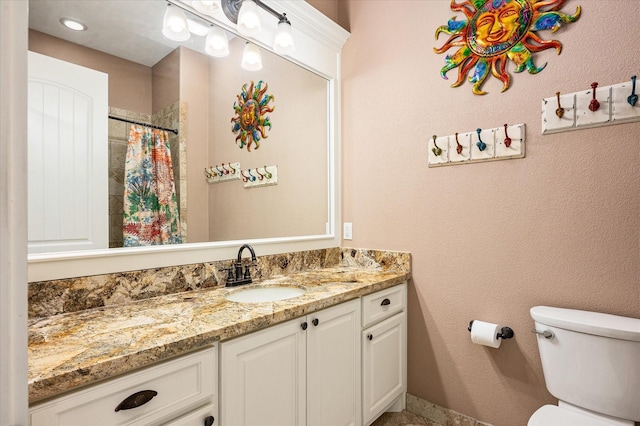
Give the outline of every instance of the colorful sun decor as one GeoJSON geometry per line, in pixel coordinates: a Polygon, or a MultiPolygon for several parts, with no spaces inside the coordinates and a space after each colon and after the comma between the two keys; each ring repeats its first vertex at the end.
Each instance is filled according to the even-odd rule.
{"type": "Polygon", "coordinates": [[[525,69],[532,74],[540,72],[547,64],[536,67],[533,60],[533,54],[554,47],[559,55],[563,46],[558,40],[544,40],[535,33],[546,29],[555,32],[560,28],[562,23],[571,23],[577,20],[581,12],[580,5],[573,16],[558,11],[566,0],[466,0],[460,3],[451,0],[452,11],[463,12],[467,19],[462,21],[457,21],[455,16],[450,19],[447,24],[437,28],[435,35],[436,39],[443,32],[451,36],[441,48],[434,48],[435,52],[440,54],[455,46],[460,48],[454,53],[446,56],[445,64],[440,73],[445,80],[447,72],[459,66],[458,78],[451,88],[460,86],[469,73],[474,68],[473,74],[467,79],[473,84],[472,91],[477,95],[485,94],[481,87],[490,72],[503,83],[503,92],[509,88],[510,76],[506,69],[509,58],[516,66],[514,71],[518,73],[525,69]]]}
{"type": "Polygon", "coordinates": [[[266,93],[268,87],[267,83],[260,80],[256,86],[252,80],[249,84],[243,84],[241,94],[237,95],[237,101],[232,105],[237,115],[230,120],[233,124],[232,128],[232,132],[237,134],[235,140],[241,149],[247,146],[247,149],[250,153],[252,144],[255,141],[255,150],[261,146],[259,142],[261,138],[267,138],[266,131],[266,127],[271,128],[271,122],[266,114],[274,111],[275,106],[269,106],[268,103],[274,100],[274,96],[266,93]]]}

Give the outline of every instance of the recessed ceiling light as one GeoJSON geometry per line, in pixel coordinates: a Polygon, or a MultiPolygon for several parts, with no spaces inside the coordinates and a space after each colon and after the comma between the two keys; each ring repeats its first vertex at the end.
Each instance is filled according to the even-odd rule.
{"type": "Polygon", "coordinates": [[[66,17],[60,19],[60,23],[66,27],[72,30],[77,31],[85,31],[88,27],[83,23],[75,19],[71,18],[66,18],[66,17]]]}

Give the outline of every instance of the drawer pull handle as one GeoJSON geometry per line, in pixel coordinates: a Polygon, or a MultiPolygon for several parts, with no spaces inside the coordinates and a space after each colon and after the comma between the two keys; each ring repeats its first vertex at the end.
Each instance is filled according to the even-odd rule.
{"type": "Polygon", "coordinates": [[[115,409],[116,413],[121,410],[126,410],[136,408],[143,405],[147,403],[156,396],[158,392],[151,390],[144,390],[135,393],[131,395],[122,401],[115,409]]]}
{"type": "Polygon", "coordinates": [[[381,306],[385,306],[390,305],[391,301],[387,298],[386,298],[381,302],[381,306]]]}
{"type": "Polygon", "coordinates": [[[205,418],[204,422],[204,426],[212,426],[214,422],[214,418],[213,416],[209,416],[205,418]]]}
{"type": "Polygon", "coordinates": [[[373,338],[373,335],[372,334],[368,334],[367,337],[367,338],[370,342],[373,338]]]}
{"type": "Polygon", "coordinates": [[[312,324],[315,326],[318,326],[319,322],[319,321],[317,318],[312,320],[312,324]]]}
{"type": "Polygon", "coordinates": [[[301,325],[302,330],[306,330],[308,326],[307,322],[303,322],[301,325]]]}

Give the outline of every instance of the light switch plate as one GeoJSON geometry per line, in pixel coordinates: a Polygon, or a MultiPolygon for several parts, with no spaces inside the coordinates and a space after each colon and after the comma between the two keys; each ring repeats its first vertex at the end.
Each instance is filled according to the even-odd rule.
{"type": "Polygon", "coordinates": [[[596,88],[596,98],[600,105],[597,111],[590,111],[589,106],[593,98],[593,91],[592,89],[582,92],[576,93],[576,127],[582,127],[602,125],[610,121],[610,111],[611,87],[609,86],[596,88]]]}
{"type": "Polygon", "coordinates": [[[511,144],[508,148],[505,143],[506,137],[504,127],[496,132],[496,158],[517,158],[525,156],[525,142],[524,144],[525,129],[524,124],[519,124],[517,125],[507,126],[506,132],[511,140],[511,144]]]}
{"type": "Polygon", "coordinates": [[[469,161],[470,159],[471,137],[471,133],[463,133],[457,135],[457,144],[456,141],[456,135],[449,136],[449,158],[451,163],[469,161]],[[458,143],[459,143],[462,148],[460,155],[457,153],[458,143]]]}
{"type": "MultiPolygon", "coordinates": [[[[632,84],[631,81],[612,86],[611,102],[612,106],[611,121],[637,120],[640,119],[640,100],[633,106],[627,101],[631,93],[632,84]]],[[[636,96],[640,96],[639,92],[636,89],[636,96]]]]}
{"type": "Polygon", "coordinates": [[[495,157],[495,129],[490,129],[488,130],[481,130],[479,139],[477,132],[472,134],[471,143],[472,141],[471,150],[471,159],[474,160],[490,159],[495,157]],[[478,143],[480,139],[486,144],[486,148],[482,152],[479,148],[478,143]]]}
{"type": "Polygon", "coordinates": [[[563,117],[558,117],[556,111],[558,108],[558,101],[557,96],[543,99],[542,102],[542,133],[544,134],[556,132],[572,128],[575,124],[575,94],[566,94],[564,95],[560,95],[560,107],[564,109],[563,117]]]}
{"type": "Polygon", "coordinates": [[[435,144],[433,138],[429,138],[428,149],[428,165],[440,165],[445,164],[449,162],[449,139],[447,135],[443,137],[436,137],[435,144]],[[438,147],[442,152],[437,156],[435,152],[438,147]]]}

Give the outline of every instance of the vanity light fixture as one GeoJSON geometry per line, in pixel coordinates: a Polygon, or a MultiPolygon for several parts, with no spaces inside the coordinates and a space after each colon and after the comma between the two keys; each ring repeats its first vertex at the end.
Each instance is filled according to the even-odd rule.
{"type": "Polygon", "coordinates": [[[216,57],[225,57],[229,55],[229,49],[228,40],[226,32],[221,27],[211,26],[208,32],[205,43],[205,51],[208,55],[216,57]]]}
{"type": "Polygon", "coordinates": [[[87,26],[83,23],[73,18],[64,17],[60,19],[60,23],[66,27],[67,28],[76,31],[83,31],[87,30],[87,26]]]}
{"type": "Polygon", "coordinates": [[[183,10],[178,7],[174,7],[170,4],[168,4],[167,9],[164,16],[162,33],[166,37],[175,41],[185,41],[190,38],[190,34],[186,17],[183,10]]]}
{"type": "Polygon", "coordinates": [[[250,71],[257,71],[262,69],[262,63],[261,54],[259,48],[254,44],[246,42],[243,54],[241,66],[244,69],[250,71]]]}
{"type": "Polygon", "coordinates": [[[280,14],[260,0],[221,0],[222,11],[229,20],[237,25],[238,32],[245,36],[256,37],[261,31],[262,26],[258,11],[258,7],[263,9],[278,19],[278,24],[273,44],[273,50],[280,54],[291,54],[295,49],[294,41],[291,30],[291,23],[287,18],[285,13],[280,14]]]}

